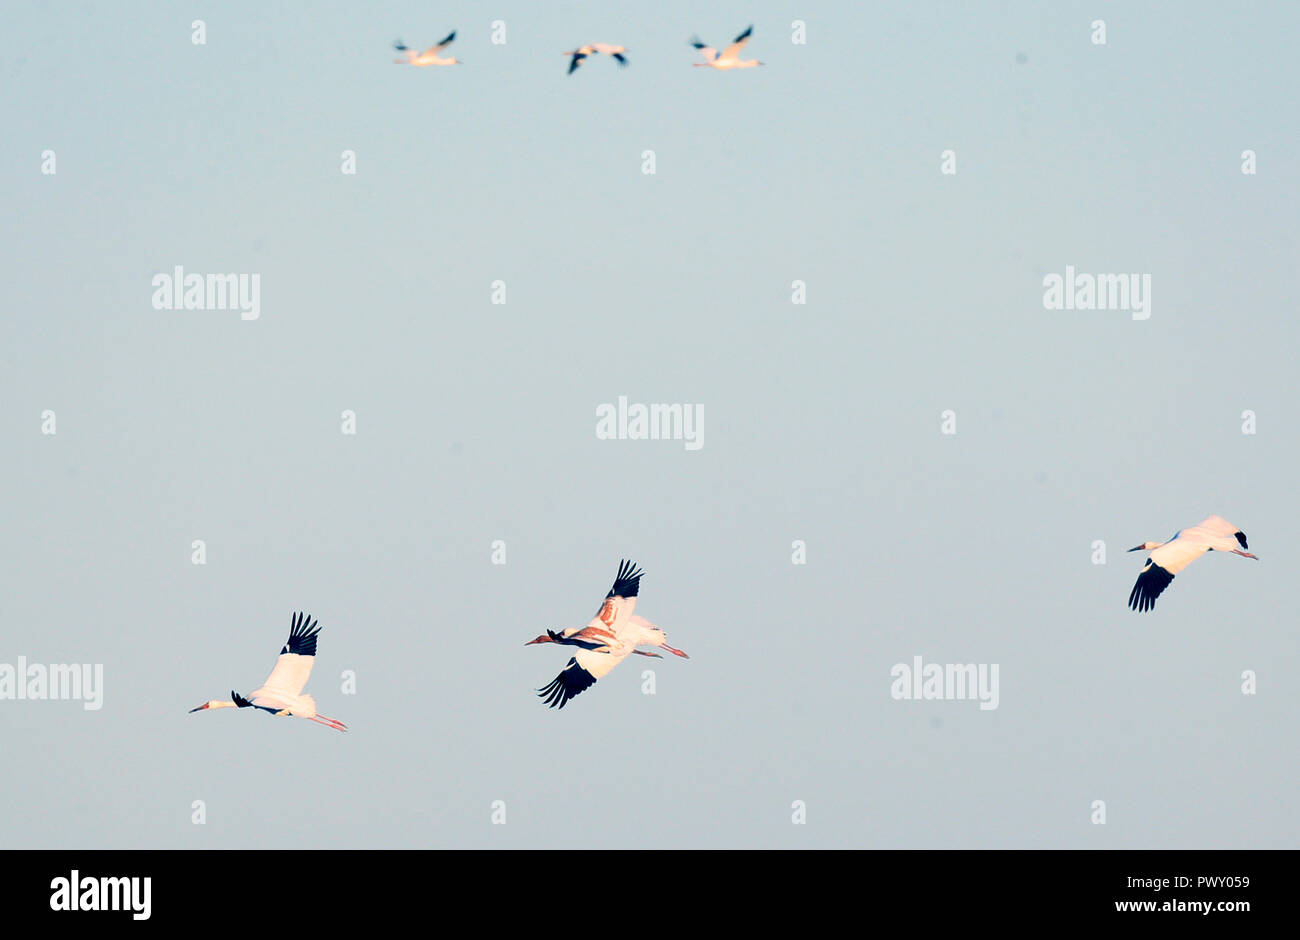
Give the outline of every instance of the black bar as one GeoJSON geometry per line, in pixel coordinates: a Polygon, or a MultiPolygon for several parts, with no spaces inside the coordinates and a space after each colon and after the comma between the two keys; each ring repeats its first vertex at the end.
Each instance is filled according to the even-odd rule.
{"type": "Polygon", "coordinates": [[[1181,927],[1200,922],[1232,930],[1260,914],[1271,921],[1290,910],[1295,853],[1278,851],[625,851],[56,851],[11,851],[1,854],[0,908],[8,926],[34,922],[92,927],[110,921],[132,926],[275,929],[278,916],[295,928],[335,928],[344,922],[384,924],[406,912],[435,931],[467,916],[485,926],[516,918],[536,931],[561,916],[581,917],[586,904],[595,912],[586,932],[597,933],[626,917],[650,928],[661,917],[665,926],[697,909],[740,925],[764,926],[785,914],[822,919],[844,916],[861,925],[876,918],[920,925],[1023,925],[1101,921],[1181,927]],[[117,891],[120,911],[53,910],[52,902],[69,907],[73,870],[78,871],[79,902],[99,900],[102,881],[88,889],[86,879],[149,877],[149,917],[143,920],[143,895],[126,894],[124,881],[109,883],[105,898],[117,891]],[[1242,910],[1189,910],[1204,903],[1244,905],[1242,910]],[[1118,905],[1151,904],[1154,908],[1120,910],[1118,905]]]}

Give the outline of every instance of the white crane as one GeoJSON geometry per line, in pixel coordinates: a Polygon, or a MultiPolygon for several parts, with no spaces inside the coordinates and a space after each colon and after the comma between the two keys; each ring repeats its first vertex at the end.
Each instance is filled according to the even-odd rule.
{"type": "Polygon", "coordinates": [[[444,59],[439,57],[439,53],[449,45],[456,37],[456,31],[454,30],[441,41],[423,52],[418,53],[408,47],[399,39],[392,44],[397,51],[403,53],[404,57],[394,61],[398,64],[407,64],[418,67],[455,65],[462,64],[454,57],[444,59]]]}
{"type": "Polygon", "coordinates": [[[290,635],[279,656],[275,666],[261,688],[254,691],[248,699],[231,690],[232,700],[211,700],[191,710],[191,713],[202,710],[234,707],[243,708],[252,707],[262,709],[276,716],[289,716],[305,718],[340,731],[347,731],[347,726],[342,722],[317,714],[315,702],[311,695],[301,694],[313,667],[320,628],[308,615],[298,613],[292,617],[290,635]]]}
{"type": "Polygon", "coordinates": [[[764,63],[756,60],[739,60],[739,53],[752,36],[752,24],[734,40],[732,44],[720,53],[715,49],[706,45],[696,36],[691,41],[691,45],[699,51],[707,61],[693,64],[697,67],[707,67],[723,70],[751,68],[764,65],[764,63]]]}
{"type": "Polygon", "coordinates": [[[563,54],[571,57],[570,63],[567,74],[571,74],[579,68],[587,57],[597,53],[609,55],[617,61],[620,66],[627,66],[627,60],[625,54],[627,50],[623,46],[600,43],[582,45],[576,50],[568,51],[563,54]]]}
{"type": "Polygon", "coordinates": [[[1248,548],[1246,535],[1234,525],[1221,517],[1212,515],[1195,526],[1180,530],[1167,542],[1145,542],[1127,551],[1147,550],[1151,552],[1146,565],[1139,575],[1130,595],[1129,607],[1136,611],[1147,611],[1153,609],[1156,599],[1168,586],[1177,574],[1206,552],[1215,550],[1232,553],[1258,560],[1256,556],[1244,550],[1248,548]]]}
{"type": "Polygon", "coordinates": [[[550,630],[525,644],[555,643],[580,647],[578,651],[554,680],[537,692],[548,706],[563,708],[568,701],[588,688],[632,654],[661,658],[658,654],[635,649],[639,645],[659,647],[683,658],[689,658],[685,652],[667,645],[665,632],[643,618],[633,614],[642,574],[631,561],[622,561],[616,579],[596,616],[584,628],[570,628],[558,633],[550,630]]]}

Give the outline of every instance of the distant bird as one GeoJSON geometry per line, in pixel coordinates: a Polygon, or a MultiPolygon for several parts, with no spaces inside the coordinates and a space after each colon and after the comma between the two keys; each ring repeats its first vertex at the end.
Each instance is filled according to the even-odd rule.
{"type": "Polygon", "coordinates": [[[764,63],[756,60],[741,60],[737,57],[751,36],[753,27],[751,25],[735,39],[733,43],[719,54],[717,50],[704,44],[698,37],[693,37],[690,44],[701,53],[706,61],[702,63],[694,63],[696,67],[709,67],[720,70],[751,68],[764,65],[764,63]]]}
{"type": "Polygon", "coordinates": [[[622,67],[627,65],[626,51],[625,47],[600,43],[582,45],[578,49],[562,53],[571,57],[567,74],[571,74],[579,68],[587,57],[597,53],[611,55],[622,67]]]}
{"type": "Polygon", "coordinates": [[[306,614],[295,614],[291,622],[291,631],[272,671],[262,686],[246,698],[233,691],[231,701],[211,700],[190,711],[234,707],[243,708],[252,707],[262,709],[276,716],[289,716],[305,718],[340,731],[347,731],[347,726],[342,722],[317,714],[315,702],[311,695],[301,694],[313,667],[320,627],[306,614]]]}
{"type": "Polygon", "coordinates": [[[558,676],[537,692],[548,706],[563,708],[568,701],[588,688],[632,654],[661,658],[657,653],[645,652],[634,648],[639,645],[658,647],[683,658],[689,658],[686,653],[667,645],[665,632],[643,618],[633,615],[642,574],[629,560],[620,563],[616,579],[597,614],[585,628],[568,628],[559,634],[551,630],[524,645],[551,643],[575,646],[579,649],[558,676]]]}
{"type": "Polygon", "coordinates": [[[423,52],[418,53],[406,46],[400,39],[394,42],[394,48],[404,54],[404,58],[396,59],[395,64],[407,64],[418,67],[455,65],[462,64],[454,57],[444,59],[439,57],[439,53],[449,45],[456,37],[456,31],[452,30],[443,40],[423,52]]]}
{"type": "Polygon", "coordinates": [[[1167,542],[1145,542],[1127,551],[1147,550],[1151,552],[1146,565],[1139,575],[1130,595],[1129,607],[1136,611],[1147,611],[1153,608],[1156,600],[1179,572],[1208,551],[1225,551],[1258,560],[1257,556],[1243,550],[1248,548],[1246,536],[1236,526],[1219,516],[1211,516],[1194,526],[1179,531],[1167,542]]]}

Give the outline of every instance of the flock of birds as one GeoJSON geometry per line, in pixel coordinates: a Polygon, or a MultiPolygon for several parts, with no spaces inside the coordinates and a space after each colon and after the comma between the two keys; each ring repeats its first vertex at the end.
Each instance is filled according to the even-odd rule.
{"type": "MultiPolygon", "coordinates": [[[[550,708],[562,708],[633,654],[657,658],[661,655],[636,648],[642,645],[664,650],[685,659],[688,654],[667,644],[665,631],[634,613],[643,572],[630,561],[621,562],[613,584],[595,616],[584,626],[545,632],[524,645],[554,644],[577,649],[558,675],[536,692],[550,708]]],[[[302,693],[314,664],[320,626],[308,616],[300,613],[292,617],[290,633],[267,680],[247,698],[232,690],[230,700],[210,700],[190,712],[232,707],[261,709],[275,716],[305,718],[343,732],[348,728],[343,722],[318,714],[313,697],[302,693]]],[[[1177,574],[1208,551],[1226,552],[1258,560],[1249,550],[1245,533],[1220,516],[1211,516],[1196,525],[1179,531],[1167,542],[1145,542],[1129,550],[1151,552],[1130,594],[1129,607],[1136,611],[1149,611],[1177,574]]]]}
{"type": "MultiPolygon", "coordinates": [[[[559,674],[538,692],[547,706],[562,708],[631,655],[660,656],[635,648],[642,645],[661,648],[686,659],[687,654],[668,645],[664,631],[634,613],[642,573],[630,562],[622,562],[614,583],[597,614],[585,627],[546,632],[525,645],[552,643],[578,649],[559,674]]],[[[344,723],[317,714],[312,696],[301,694],[314,662],[318,627],[303,614],[294,617],[289,637],[269,678],[247,699],[232,691],[232,700],[212,700],[191,711],[232,707],[261,709],[275,715],[307,718],[340,731],[346,730],[344,723]]],[[[1129,607],[1136,611],[1149,611],[1177,574],[1206,552],[1218,550],[1256,559],[1249,551],[1245,534],[1220,516],[1211,516],[1195,526],[1178,531],[1168,542],[1145,542],[1128,551],[1147,550],[1151,553],[1130,594],[1129,607]]],[[[740,54],[754,32],[751,24],[722,52],[695,37],[689,42],[705,60],[694,65],[721,70],[753,68],[765,64],[756,60],[741,60],[740,54]]],[[[460,65],[458,58],[441,55],[457,37],[455,29],[436,44],[419,53],[398,39],[393,46],[402,56],[395,63],[419,67],[460,65]]],[[[593,42],[562,53],[569,58],[567,74],[572,74],[594,55],[610,55],[621,67],[628,64],[625,46],[593,42]]]]}
{"type": "MultiPolygon", "coordinates": [[[[584,627],[544,633],[526,645],[551,643],[576,647],[577,651],[556,678],[537,692],[548,706],[561,708],[632,654],[658,656],[635,648],[653,645],[685,658],[685,653],[666,644],[664,631],[634,613],[641,574],[630,562],[624,562],[598,614],[584,627]]],[[[1130,609],[1147,613],[1179,572],[1208,551],[1228,552],[1258,560],[1249,550],[1245,534],[1221,516],[1211,516],[1196,525],[1179,531],[1167,542],[1145,542],[1129,550],[1151,552],[1129,596],[1130,609]]],[[[330,723],[316,714],[310,697],[298,695],[311,665],[281,668],[287,657],[304,656],[291,638],[271,676],[250,702],[232,693],[235,702],[210,702],[200,708],[221,707],[232,704],[259,707],[278,715],[290,714],[330,723]],[[300,679],[280,686],[276,680],[300,679]]],[[[689,42],[705,60],[694,65],[720,70],[745,69],[764,65],[759,61],[739,58],[753,31],[752,24],[721,52],[695,37],[689,42]]],[[[461,64],[455,57],[443,58],[441,54],[457,37],[454,30],[437,44],[418,54],[399,40],[393,45],[404,56],[396,62],[420,67],[461,64]]],[[[594,55],[610,55],[621,67],[628,64],[625,46],[593,42],[562,53],[569,58],[568,74],[572,74],[594,55]]],[[[310,654],[314,655],[315,639],[312,635],[310,654]]]]}
{"type": "MultiPolygon", "coordinates": [[[[740,53],[752,34],[753,28],[751,24],[730,45],[720,52],[704,43],[696,37],[691,38],[690,45],[700,52],[705,61],[696,63],[696,67],[707,67],[723,71],[756,67],[765,64],[756,60],[740,60],[740,53]]],[[[399,38],[393,46],[403,56],[394,62],[418,67],[462,65],[455,56],[443,58],[441,54],[457,37],[454,29],[443,40],[421,52],[417,52],[404,44],[399,38]]],[[[601,54],[610,56],[621,66],[627,66],[626,47],[602,43],[584,44],[574,50],[563,52],[570,59],[567,74],[572,74],[591,56],[601,54]]]]}

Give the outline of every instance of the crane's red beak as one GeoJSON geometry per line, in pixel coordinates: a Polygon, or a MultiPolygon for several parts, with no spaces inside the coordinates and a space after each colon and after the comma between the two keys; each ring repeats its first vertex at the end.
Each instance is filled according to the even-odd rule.
{"type": "Polygon", "coordinates": [[[208,703],[205,703],[193,709],[191,709],[189,713],[193,713],[197,711],[208,709],[210,707],[208,703]]]}
{"type": "Polygon", "coordinates": [[[525,645],[531,645],[554,642],[549,636],[544,634],[530,641],[527,641],[525,645]]]}

